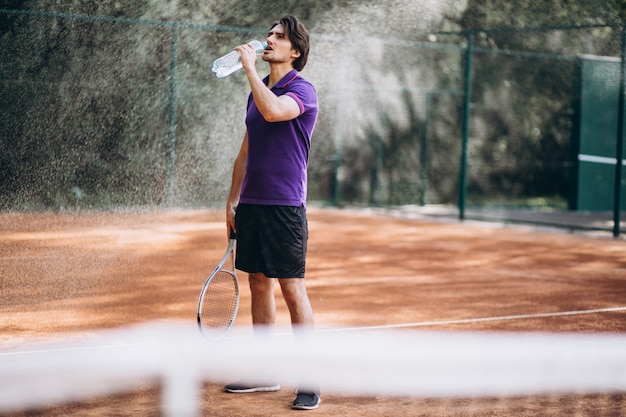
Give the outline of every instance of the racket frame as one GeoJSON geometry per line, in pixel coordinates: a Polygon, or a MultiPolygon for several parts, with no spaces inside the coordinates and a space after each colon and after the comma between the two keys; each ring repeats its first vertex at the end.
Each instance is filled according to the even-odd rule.
{"type": "Polygon", "coordinates": [[[224,336],[230,329],[234,323],[238,312],[240,294],[238,281],[235,269],[234,256],[236,241],[236,237],[235,233],[231,231],[228,247],[222,259],[205,281],[205,282],[200,293],[197,311],[197,322],[199,330],[205,338],[212,340],[218,339],[224,336]],[[201,316],[203,303],[207,290],[212,280],[221,270],[232,275],[236,294],[235,297],[235,304],[228,324],[219,335],[209,335],[204,329],[201,316]],[[224,265],[230,260],[232,270],[224,269],[224,265]]]}

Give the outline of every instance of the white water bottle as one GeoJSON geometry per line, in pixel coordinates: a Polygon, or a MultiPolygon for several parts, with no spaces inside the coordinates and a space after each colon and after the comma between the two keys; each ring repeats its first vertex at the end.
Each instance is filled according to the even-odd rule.
{"type": "MultiPolygon", "coordinates": [[[[213,62],[212,71],[215,72],[218,78],[224,78],[242,68],[239,51],[231,51],[231,52],[217,59],[213,62]]],[[[261,42],[257,40],[254,40],[250,42],[254,48],[257,56],[261,56],[267,46],[267,42],[261,42]]]]}

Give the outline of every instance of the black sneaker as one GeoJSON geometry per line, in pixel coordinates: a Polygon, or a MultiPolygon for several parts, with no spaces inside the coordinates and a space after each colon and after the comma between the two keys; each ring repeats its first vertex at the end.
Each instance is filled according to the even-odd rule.
{"type": "Polygon", "coordinates": [[[296,398],[293,403],[292,408],[296,410],[310,410],[318,408],[321,399],[319,394],[315,392],[308,392],[298,391],[296,398]]]}
{"type": "Polygon", "coordinates": [[[272,392],[280,390],[281,386],[278,384],[257,384],[251,383],[247,381],[240,381],[233,383],[229,384],[224,387],[224,392],[235,393],[242,393],[265,392],[272,392]]]}

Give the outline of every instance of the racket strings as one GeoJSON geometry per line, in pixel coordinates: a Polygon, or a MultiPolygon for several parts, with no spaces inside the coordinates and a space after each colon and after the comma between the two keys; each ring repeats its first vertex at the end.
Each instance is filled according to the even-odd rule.
{"type": "Polygon", "coordinates": [[[219,336],[229,329],[235,318],[238,305],[238,288],[236,278],[230,271],[220,270],[211,280],[205,289],[201,303],[200,314],[200,321],[203,332],[209,336],[219,336]]]}

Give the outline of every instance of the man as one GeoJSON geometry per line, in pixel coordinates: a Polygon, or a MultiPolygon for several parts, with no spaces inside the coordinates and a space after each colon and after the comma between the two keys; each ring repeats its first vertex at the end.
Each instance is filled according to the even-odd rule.
{"type": "MultiPolygon", "coordinates": [[[[306,65],[309,49],[309,33],[297,18],[287,15],[272,25],[267,37],[267,46],[262,57],[270,66],[270,74],[262,80],[258,74],[255,65],[256,55],[252,45],[246,44],[237,47],[251,89],[246,116],[246,130],[240,150],[234,164],[231,187],[226,206],[227,229],[231,228],[237,232],[236,268],[249,274],[252,320],[257,337],[270,333],[276,317],[274,286],[277,280],[289,310],[294,334],[298,335],[312,332],[314,323],[312,310],[305,287],[304,276],[308,231],[306,213],[307,170],[311,136],[317,119],[318,106],[315,88],[297,73],[306,65]]],[[[292,409],[313,409],[318,407],[320,397],[318,387],[300,385],[292,409]]],[[[225,386],[227,392],[241,393],[263,391],[275,391],[281,388],[278,384],[240,382],[225,386]]]]}

